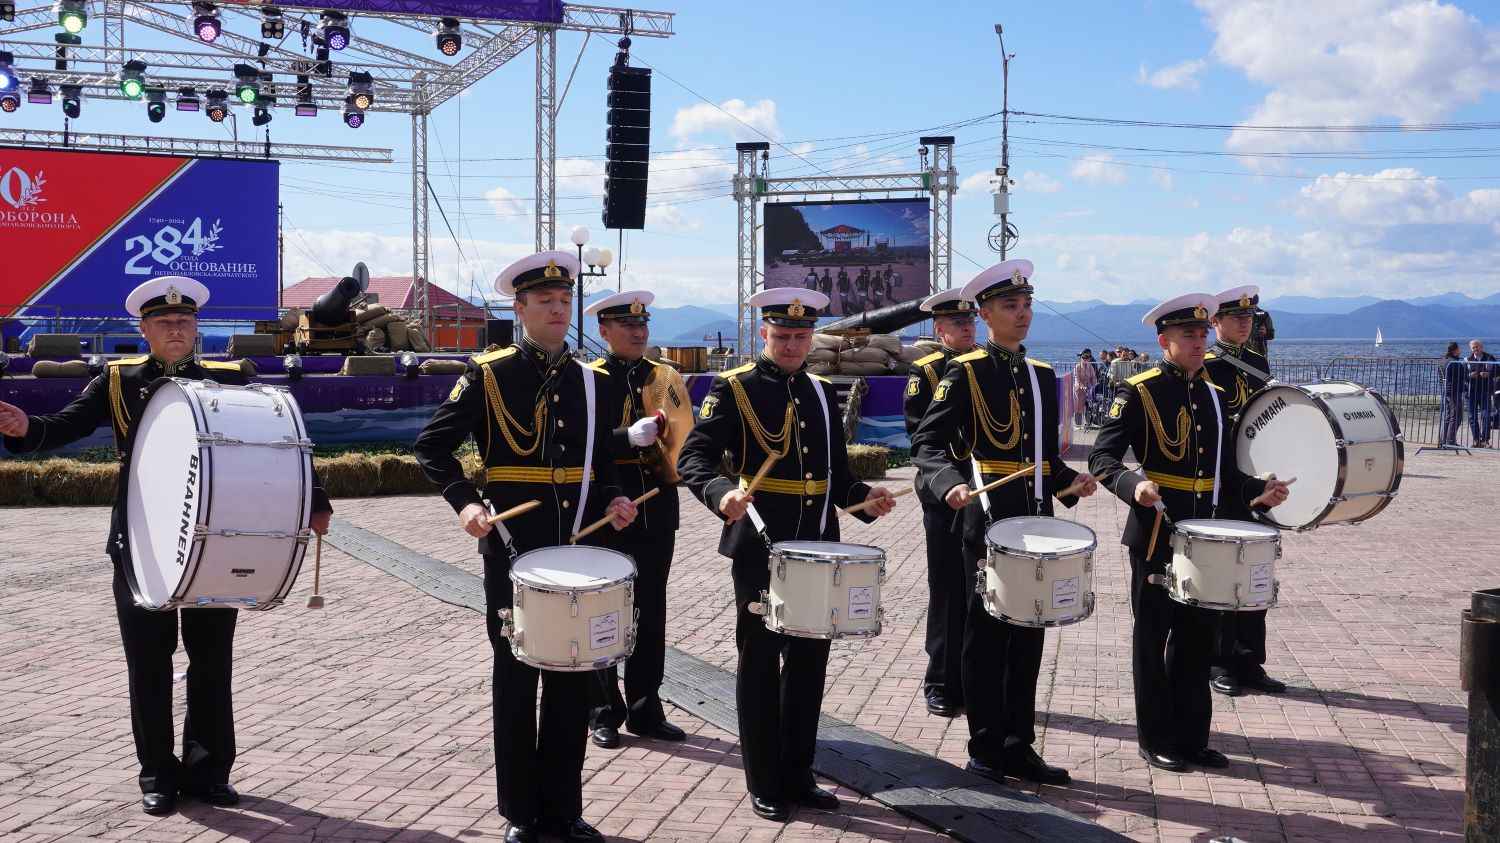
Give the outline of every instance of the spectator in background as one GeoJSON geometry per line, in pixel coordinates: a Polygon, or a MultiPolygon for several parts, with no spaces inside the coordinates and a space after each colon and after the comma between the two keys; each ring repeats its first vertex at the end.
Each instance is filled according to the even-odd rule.
{"type": "Polygon", "coordinates": [[[1275,340],[1275,331],[1271,316],[1267,311],[1257,310],[1253,317],[1252,327],[1250,336],[1245,345],[1250,349],[1265,357],[1269,357],[1267,348],[1269,341],[1275,340]]]}
{"type": "Polygon", "coordinates": [[[1460,347],[1458,341],[1449,342],[1439,366],[1438,374],[1443,385],[1443,415],[1440,442],[1441,446],[1456,446],[1458,433],[1462,415],[1462,403],[1465,392],[1466,376],[1466,368],[1460,355],[1460,347]]]}
{"type": "Polygon", "coordinates": [[[1483,350],[1481,340],[1475,339],[1469,343],[1470,351],[1467,368],[1468,408],[1473,445],[1477,447],[1488,447],[1491,430],[1491,403],[1496,381],[1496,358],[1483,350]]]}
{"type": "Polygon", "coordinates": [[[1139,357],[1137,363],[1138,373],[1146,371],[1150,369],[1152,365],[1149,361],[1149,354],[1142,352],[1139,357]]]}
{"type": "Polygon", "coordinates": [[[1098,372],[1094,364],[1091,349],[1085,348],[1078,354],[1079,360],[1073,371],[1073,422],[1075,430],[1083,430],[1085,411],[1090,396],[1098,381],[1098,372]]]}
{"type": "Polygon", "coordinates": [[[1108,378],[1110,386],[1112,391],[1117,390],[1121,384],[1137,373],[1133,360],[1134,354],[1130,349],[1122,346],[1118,351],[1116,359],[1110,364],[1108,378]]]}

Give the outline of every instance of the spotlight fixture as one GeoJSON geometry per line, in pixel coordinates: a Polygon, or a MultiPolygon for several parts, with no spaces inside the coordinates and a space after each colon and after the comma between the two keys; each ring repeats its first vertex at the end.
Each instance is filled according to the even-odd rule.
{"type": "Polygon", "coordinates": [[[327,47],[334,51],[341,51],[347,48],[351,40],[351,30],[347,15],[331,10],[324,10],[321,15],[319,27],[320,38],[327,47]]]}
{"type": "Polygon", "coordinates": [[[242,103],[247,105],[255,103],[260,98],[260,73],[253,67],[246,64],[240,63],[234,65],[233,70],[235,78],[235,97],[242,103]]]}
{"type": "Polygon", "coordinates": [[[127,99],[134,100],[140,99],[145,91],[146,85],[144,77],[147,66],[145,62],[138,60],[133,60],[125,63],[119,75],[119,87],[121,92],[127,99]]]}
{"type": "Polygon", "coordinates": [[[61,95],[61,107],[66,117],[77,119],[80,115],[83,98],[82,86],[75,85],[61,85],[60,89],[61,95]]]}
{"type": "Polygon", "coordinates": [[[410,351],[405,351],[397,354],[397,366],[408,380],[417,378],[420,372],[420,361],[417,355],[410,351]]]}
{"type": "Polygon", "coordinates": [[[19,95],[13,90],[7,90],[0,93],[0,112],[9,113],[13,113],[20,109],[21,101],[19,95]]]}
{"type": "Polygon", "coordinates": [[[455,57],[462,49],[462,38],[459,21],[454,18],[443,18],[435,31],[434,35],[437,48],[442,55],[449,57],[455,57]]]}
{"type": "Polygon", "coordinates": [[[156,87],[146,89],[147,111],[148,120],[152,123],[159,123],[164,119],[166,112],[166,89],[156,87]]]}
{"type": "Polygon", "coordinates": [[[288,353],[283,359],[283,367],[285,373],[291,381],[296,381],[301,379],[304,371],[302,358],[297,353],[288,353]]]}
{"type": "Polygon", "coordinates": [[[9,22],[14,21],[15,15],[15,2],[0,2],[0,21],[9,22]]]}
{"type": "Polygon", "coordinates": [[[33,77],[26,101],[30,104],[50,105],[53,101],[53,93],[49,86],[46,77],[33,77]]]}
{"type": "Polygon", "coordinates": [[[0,50],[0,91],[13,90],[19,86],[19,80],[13,69],[14,58],[12,52],[0,50]]]}
{"type": "Polygon", "coordinates": [[[266,40],[281,40],[285,35],[285,23],[282,10],[274,6],[264,6],[262,10],[261,37],[266,40]]]}
{"type": "Polygon", "coordinates": [[[296,91],[297,97],[294,109],[295,116],[302,117],[315,117],[318,112],[318,107],[314,99],[314,91],[308,75],[298,75],[297,80],[297,86],[296,91]]]}
{"type": "Polygon", "coordinates": [[[87,370],[90,376],[96,377],[104,373],[107,366],[107,359],[103,354],[95,353],[89,357],[87,364],[87,370]]]}
{"type": "Polygon", "coordinates": [[[87,5],[86,0],[57,0],[54,7],[57,17],[58,24],[67,34],[76,35],[86,27],[88,18],[87,5]]]}
{"type": "Polygon", "coordinates": [[[368,110],[375,102],[373,78],[369,72],[350,71],[348,84],[349,96],[349,101],[353,106],[361,111],[368,110]]]}
{"type": "Polygon", "coordinates": [[[176,110],[180,112],[198,112],[201,108],[201,101],[197,95],[196,90],[192,87],[184,87],[179,90],[176,102],[176,110]]]}
{"type": "Polygon", "coordinates": [[[194,15],[193,24],[193,33],[202,41],[206,43],[214,43],[222,33],[222,24],[220,20],[220,13],[215,4],[207,2],[195,2],[191,4],[194,15]]]}
{"type": "Polygon", "coordinates": [[[274,106],[274,99],[262,97],[255,105],[252,118],[252,124],[257,127],[263,126],[269,124],[273,118],[270,108],[274,106]]]}
{"type": "Polygon", "coordinates": [[[355,107],[352,102],[346,102],[343,112],[343,120],[348,127],[352,129],[357,129],[361,127],[365,121],[366,117],[363,111],[355,107]]]}
{"type": "Polygon", "coordinates": [[[205,114],[213,123],[222,123],[229,114],[228,95],[223,89],[210,89],[206,94],[206,105],[205,114]]]}

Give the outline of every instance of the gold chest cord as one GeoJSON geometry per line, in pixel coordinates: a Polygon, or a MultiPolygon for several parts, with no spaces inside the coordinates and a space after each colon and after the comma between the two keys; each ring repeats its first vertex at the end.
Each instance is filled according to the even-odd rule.
{"type": "MultiPolygon", "coordinates": [[[[1175,439],[1168,436],[1157,408],[1148,390],[1144,388],[1137,389],[1146,416],[1151,425],[1160,450],[1167,459],[1173,462],[1182,462],[1186,455],[1188,440],[1188,435],[1192,422],[1186,407],[1179,407],[1177,418],[1177,435],[1175,439]]],[[[1140,456],[1143,464],[1146,458],[1144,454],[1140,456]]]]}
{"type": "Polygon", "coordinates": [[[548,410],[545,399],[539,399],[536,406],[532,430],[527,430],[520,422],[510,415],[501,398],[496,378],[491,367],[487,365],[482,366],[487,397],[492,407],[492,413],[505,441],[516,455],[524,457],[533,454],[538,448],[543,438],[544,425],[548,410]],[[511,430],[512,426],[524,437],[533,439],[529,448],[522,449],[511,430]]]}
{"type": "MultiPolygon", "coordinates": [[[[768,434],[760,423],[743,387],[736,378],[728,378],[730,385],[743,422],[742,428],[748,428],[759,446],[769,455],[774,455],[778,460],[785,457],[790,450],[794,413],[793,403],[787,402],[783,425],[780,432],[774,435],[768,434]],[[780,445],[779,450],[772,445],[780,445]]],[[[745,458],[742,448],[741,460],[744,464],[745,458]]]]}
{"type": "Polygon", "coordinates": [[[116,443],[117,457],[119,454],[119,443],[128,435],[129,416],[123,402],[120,371],[118,366],[109,366],[109,373],[108,388],[110,403],[117,430],[116,443]]]}
{"type": "Polygon", "coordinates": [[[997,422],[989,410],[978,382],[973,366],[966,363],[964,365],[973,402],[975,427],[997,448],[1003,451],[1008,451],[1016,446],[1021,437],[1020,407],[1014,388],[1009,393],[1009,421],[1002,423],[997,422]],[[997,439],[997,435],[1006,437],[1004,441],[997,439]]]}

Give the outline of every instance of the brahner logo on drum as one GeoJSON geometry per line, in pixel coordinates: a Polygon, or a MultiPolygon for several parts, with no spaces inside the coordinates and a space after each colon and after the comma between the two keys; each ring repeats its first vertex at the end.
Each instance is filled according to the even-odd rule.
{"type": "Polygon", "coordinates": [[[65,211],[45,210],[37,207],[48,200],[42,196],[46,181],[44,172],[39,170],[33,175],[18,167],[11,167],[0,174],[0,222],[0,226],[11,228],[46,229],[75,229],[81,227],[75,215],[65,211]]]}

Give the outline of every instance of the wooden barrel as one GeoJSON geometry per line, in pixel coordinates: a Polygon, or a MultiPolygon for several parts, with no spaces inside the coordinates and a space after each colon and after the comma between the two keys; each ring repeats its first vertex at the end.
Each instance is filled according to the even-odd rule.
{"type": "Polygon", "coordinates": [[[707,349],[702,346],[689,346],[687,347],[667,347],[663,349],[663,357],[676,363],[679,370],[685,373],[702,373],[707,372],[707,349]]]}

